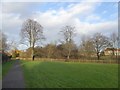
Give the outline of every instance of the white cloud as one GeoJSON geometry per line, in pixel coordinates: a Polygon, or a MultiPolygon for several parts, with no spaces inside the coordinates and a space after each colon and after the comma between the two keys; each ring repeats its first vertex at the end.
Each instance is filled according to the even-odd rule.
{"type": "Polygon", "coordinates": [[[115,31],[115,33],[118,29],[117,28],[118,26],[117,21],[107,21],[105,22],[96,23],[92,23],[84,22],[85,23],[81,22],[77,22],[77,27],[81,29],[78,30],[78,33],[82,33],[87,35],[88,34],[92,34],[98,32],[100,32],[104,34],[110,33],[115,31]]]}
{"type": "Polygon", "coordinates": [[[26,10],[29,5],[30,7],[30,3],[26,3],[18,2],[20,3],[16,2],[5,2],[3,3],[2,4],[2,9],[3,13],[22,13],[26,10]]]}
{"type": "MultiPolygon", "coordinates": [[[[119,2],[119,0],[29,0],[29,2],[81,2],[79,1],[88,2],[119,2]]],[[[27,2],[24,0],[16,0],[18,1],[14,0],[4,0],[1,2],[27,2]]]]}
{"type": "Polygon", "coordinates": [[[19,15],[9,14],[2,14],[2,24],[3,30],[10,32],[12,31],[15,32],[13,30],[17,28],[21,25],[22,21],[19,17],[21,17],[19,15]]]}
{"type": "Polygon", "coordinates": [[[92,14],[88,16],[87,16],[85,20],[87,22],[95,21],[99,21],[99,22],[104,20],[102,19],[101,18],[101,17],[97,15],[93,14],[92,14]]]}
{"type": "Polygon", "coordinates": [[[63,24],[68,23],[73,20],[77,17],[79,18],[81,15],[87,15],[91,13],[92,13],[95,8],[96,5],[98,5],[98,3],[88,3],[82,2],[84,3],[72,4],[72,7],[71,7],[66,10],[63,8],[58,9],[60,10],[49,10],[45,12],[37,12],[36,15],[33,15],[32,18],[36,18],[39,22],[45,24],[45,26],[49,27],[52,26],[50,27],[63,24]]]}
{"type": "Polygon", "coordinates": [[[20,15],[12,14],[4,14],[3,12],[2,17],[2,30],[7,36],[9,41],[10,40],[15,39],[19,40],[19,34],[21,27],[21,23],[22,25],[23,21],[24,20],[20,19],[20,15]]]}
{"type": "Polygon", "coordinates": [[[102,14],[106,14],[107,12],[105,9],[102,13],[102,14]]]}
{"type": "MultiPolygon", "coordinates": [[[[93,12],[95,8],[95,6],[101,4],[99,3],[88,3],[82,2],[84,3],[75,4],[71,4],[67,10],[63,9],[64,8],[57,10],[48,10],[48,11],[41,13],[43,12],[36,13],[36,15],[32,15],[34,16],[31,18],[36,18],[37,21],[41,23],[45,28],[46,26],[46,30],[50,29],[51,31],[49,32],[58,32],[63,25],[75,25],[78,31],[78,33],[82,33],[87,34],[91,32],[103,32],[104,30],[104,33],[106,28],[106,32],[113,30],[111,29],[116,30],[117,24],[117,22],[115,21],[103,21],[105,20],[100,17],[100,16],[93,14],[93,12]],[[79,18],[81,15],[85,15],[86,17],[84,22],[79,19],[79,18]],[[96,23],[90,23],[90,21],[100,21],[96,23]]],[[[52,34],[51,35],[52,37],[52,34]]]]}
{"type": "MultiPolygon", "coordinates": [[[[111,21],[104,21],[103,18],[99,17],[101,16],[99,15],[94,14],[94,10],[97,8],[95,7],[101,4],[99,3],[91,3],[81,2],[83,3],[78,3],[72,4],[72,3],[67,6],[67,8],[63,8],[63,7],[56,10],[51,9],[43,12],[39,11],[39,10],[34,13],[33,15],[33,12],[30,16],[30,18],[32,18],[39,22],[44,28],[44,33],[47,39],[47,42],[52,42],[50,41],[58,40],[60,38],[58,33],[64,25],[74,25],[76,28],[78,36],[83,34],[87,34],[85,35],[92,33],[92,34],[96,32],[109,33],[115,31],[117,31],[117,20],[111,21]],[[82,15],[85,19],[83,22],[80,18],[82,15]],[[99,22],[93,23],[92,23],[90,22],[94,20],[99,22]]],[[[21,4],[21,6],[16,7],[16,5],[11,4],[14,6],[9,6],[5,8],[4,7],[3,18],[3,26],[6,32],[10,34],[14,37],[14,33],[16,35],[15,37],[19,36],[20,29],[23,22],[25,18],[21,18],[21,14],[23,13],[24,9],[23,7],[26,7],[26,11],[29,7],[30,9],[29,5],[23,4],[21,4]],[[8,10],[5,10],[6,9],[8,10]],[[22,13],[19,13],[20,12],[22,13]]]]}

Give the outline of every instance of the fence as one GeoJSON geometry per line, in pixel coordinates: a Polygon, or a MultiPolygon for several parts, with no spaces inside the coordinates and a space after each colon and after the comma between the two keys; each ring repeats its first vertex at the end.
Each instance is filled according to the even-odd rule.
{"type": "MultiPolygon", "coordinates": [[[[115,63],[120,63],[120,62],[117,62],[120,60],[116,59],[118,60],[94,60],[80,59],[68,59],[70,60],[64,59],[59,59],[45,58],[35,58],[34,61],[51,61],[51,62],[53,61],[57,62],[55,61],[64,62],[84,62],[88,63],[86,62],[91,63],[112,63],[110,64],[115,63]]],[[[30,58],[18,58],[22,60],[27,60],[32,61],[32,59],[30,58]]]]}

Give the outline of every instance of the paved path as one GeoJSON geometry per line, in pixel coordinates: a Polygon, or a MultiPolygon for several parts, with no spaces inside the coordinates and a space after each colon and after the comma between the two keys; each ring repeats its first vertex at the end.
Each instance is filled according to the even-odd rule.
{"type": "Polygon", "coordinates": [[[2,83],[2,88],[24,88],[25,86],[23,74],[22,69],[20,65],[20,61],[18,60],[17,59],[15,63],[14,63],[12,67],[9,71],[7,75],[3,78],[2,83]]]}

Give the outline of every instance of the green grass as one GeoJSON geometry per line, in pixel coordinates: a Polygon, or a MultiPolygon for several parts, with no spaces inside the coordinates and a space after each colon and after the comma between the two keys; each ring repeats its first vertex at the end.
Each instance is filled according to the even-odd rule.
{"type": "Polygon", "coordinates": [[[0,62],[0,81],[2,78],[2,64],[0,62]]]}
{"type": "Polygon", "coordinates": [[[26,87],[29,88],[117,88],[118,86],[118,65],[116,64],[107,64],[87,63],[83,63],[61,62],[49,62],[31,61],[21,61],[22,66],[25,78],[26,87]]]}
{"type": "Polygon", "coordinates": [[[14,64],[15,60],[11,60],[11,61],[6,62],[2,64],[2,76],[4,77],[8,72],[12,66],[14,64]]]}

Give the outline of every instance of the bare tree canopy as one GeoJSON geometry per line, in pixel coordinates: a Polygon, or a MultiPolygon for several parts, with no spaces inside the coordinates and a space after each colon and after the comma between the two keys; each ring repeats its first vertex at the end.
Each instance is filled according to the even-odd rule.
{"type": "Polygon", "coordinates": [[[34,48],[36,44],[41,42],[42,39],[44,39],[43,30],[43,28],[38,22],[31,19],[28,19],[23,23],[21,31],[22,43],[26,44],[27,42],[27,46],[29,42],[29,45],[32,49],[32,57],[34,60],[33,56],[34,58],[34,48]]]}
{"type": "Polygon", "coordinates": [[[1,35],[0,40],[0,50],[3,50],[4,51],[8,49],[7,41],[7,37],[4,33],[0,31],[0,37],[1,35]]]}
{"type": "Polygon", "coordinates": [[[112,42],[112,46],[115,47],[115,44],[117,40],[117,35],[114,31],[110,36],[111,42],[112,42]]]}
{"type": "Polygon", "coordinates": [[[100,33],[96,33],[94,34],[92,40],[93,38],[93,43],[95,47],[96,53],[99,61],[100,57],[100,53],[102,50],[110,45],[110,41],[109,38],[100,33]]]}
{"type": "Polygon", "coordinates": [[[35,45],[37,43],[39,42],[37,41],[42,41],[40,40],[44,38],[43,33],[43,28],[38,22],[31,19],[27,19],[23,24],[22,26],[21,33],[22,41],[23,43],[28,42],[30,46],[31,47],[35,45]]]}
{"type": "Polygon", "coordinates": [[[119,49],[120,47],[120,30],[119,30],[117,39],[118,45],[117,43],[119,49]]]}
{"type": "Polygon", "coordinates": [[[56,44],[50,43],[51,44],[47,44],[46,49],[47,53],[46,51],[47,57],[47,58],[51,58],[52,54],[54,53],[56,48],[56,44]]]}
{"type": "Polygon", "coordinates": [[[68,25],[70,26],[64,26],[61,31],[63,35],[64,39],[65,44],[66,43],[69,43],[73,41],[73,38],[75,34],[75,28],[76,27],[72,26],[68,25]]]}
{"type": "Polygon", "coordinates": [[[71,51],[73,47],[73,41],[74,43],[73,39],[75,34],[75,27],[73,26],[66,26],[64,27],[63,27],[61,32],[64,40],[63,41],[65,45],[65,48],[67,52],[67,59],[71,58],[70,57],[71,51]]]}
{"type": "Polygon", "coordinates": [[[111,44],[112,50],[112,54],[115,55],[114,49],[115,49],[117,42],[116,44],[118,36],[117,35],[114,31],[110,36],[111,44]]]}
{"type": "Polygon", "coordinates": [[[90,58],[93,54],[94,56],[95,50],[91,37],[90,39],[90,35],[89,37],[87,36],[83,36],[81,40],[80,48],[79,53],[80,51],[80,55],[85,55],[83,56],[90,58]]]}

